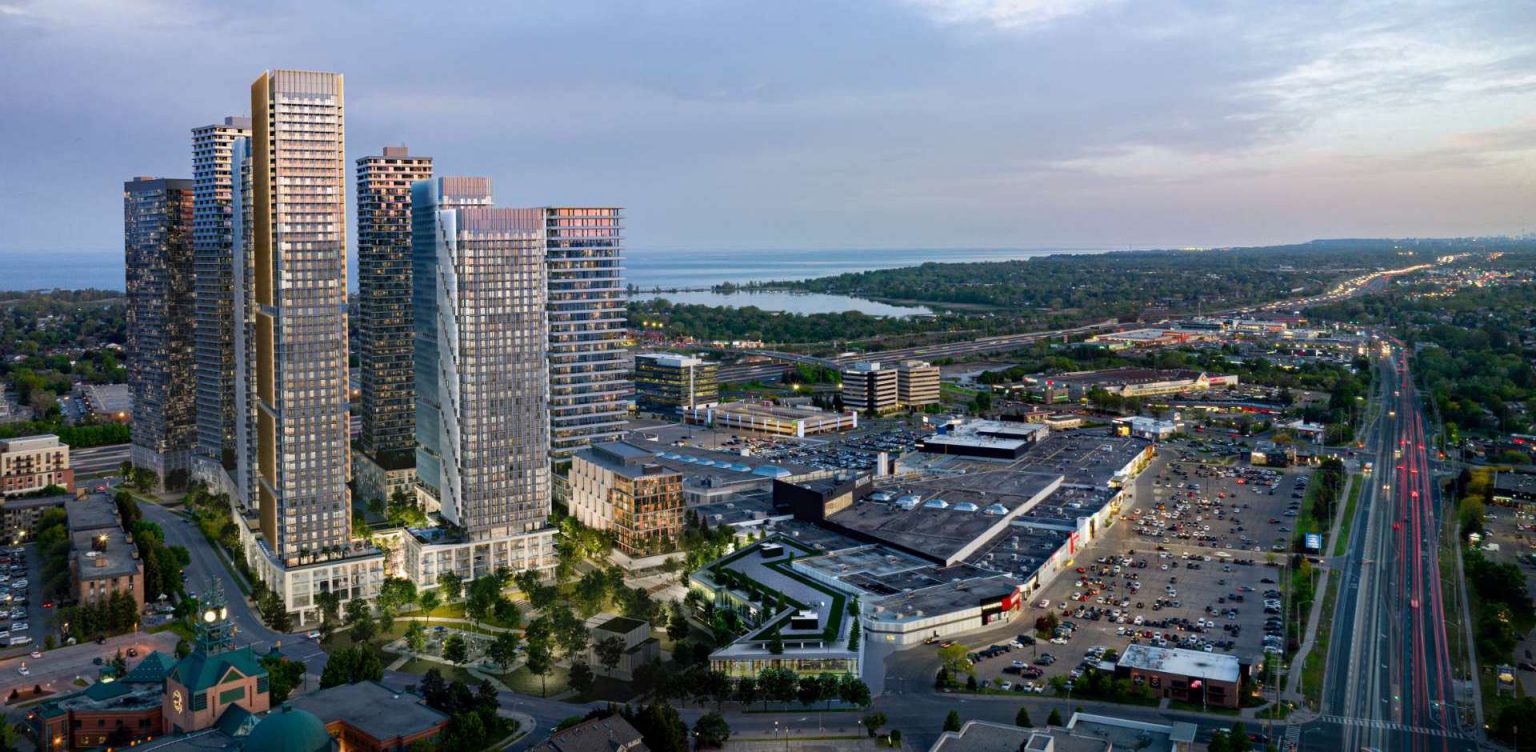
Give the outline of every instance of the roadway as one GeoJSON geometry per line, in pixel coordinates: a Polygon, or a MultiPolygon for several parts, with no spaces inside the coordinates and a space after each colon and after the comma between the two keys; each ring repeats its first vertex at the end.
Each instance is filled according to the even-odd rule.
{"type": "Polygon", "coordinates": [[[130,444],[120,444],[70,450],[70,464],[78,477],[98,475],[105,473],[117,473],[123,462],[129,459],[130,444]]]}
{"type": "Polygon", "coordinates": [[[1383,413],[1364,438],[1374,450],[1375,468],[1362,495],[1346,557],[1324,681],[1321,716],[1300,728],[1301,745],[1315,744],[1346,749],[1411,750],[1415,752],[1474,748],[1477,729],[1455,712],[1457,686],[1447,645],[1438,555],[1441,522],[1438,491],[1428,462],[1422,407],[1399,346],[1397,354],[1379,361],[1383,413]]]}

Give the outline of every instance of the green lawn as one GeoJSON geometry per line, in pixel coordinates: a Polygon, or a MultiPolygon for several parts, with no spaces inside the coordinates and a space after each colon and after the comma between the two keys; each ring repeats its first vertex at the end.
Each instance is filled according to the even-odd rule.
{"type": "Polygon", "coordinates": [[[1303,696],[1307,699],[1310,706],[1316,707],[1321,698],[1332,622],[1331,617],[1337,600],[1340,577],[1330,577],[1329,586],[1325,594],[1321,616],[1314,644],[1302,667],[1301,687],[1303,696]]]}
{"type": "Polygon", "coordinates": [[[425,675],[429,670],[436,669],[448,681],[459,680],[472,687],[478,685],[481,680],[462,668],[435,662],[417,659],[410,659],[397,670],[407,673],[425,675]]]}
{"type": "Polygon", "coordinates": [[[1360,497],[1365,483],[1370,481],[1359,475],[1353,475],[1350,490],[1347,497],[1348,499],[1341,526],[1335,535],[1333,551],[1334,556],[1342,556],[1346,549],[1360,497]]]}

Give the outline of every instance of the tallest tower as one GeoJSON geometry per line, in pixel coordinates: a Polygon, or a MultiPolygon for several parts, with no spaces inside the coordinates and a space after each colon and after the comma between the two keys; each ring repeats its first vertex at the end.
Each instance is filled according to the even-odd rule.
{"type": "Polygon", "coordinates": [[[340,74],[281,70],[264,73],[251,86],[252,258],[256,427],[256,499],[261,535],[276,560],[285,568],[342,558],[350,547],[350,499],[346,484],[349,464],[347,298],[343,81],[340,74]]]}

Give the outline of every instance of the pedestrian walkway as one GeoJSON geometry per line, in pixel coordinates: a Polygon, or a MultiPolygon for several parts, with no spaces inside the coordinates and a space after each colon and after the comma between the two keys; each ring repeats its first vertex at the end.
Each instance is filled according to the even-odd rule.
{"type": "Polygon", "coordinates": [[[1326,714],[1319,716],[1319,720],[1326,722],[1344,725],[1411,733],[1415,735],[1424,736],[1442,737],[1447,739],[1472,740],[1476,737],[1462,733],[1438,728],[1409,726],[1401,723],[1371,719],[1353,718],[1326,714]]]}
{"type": "MultiPolygon", "coordinates": [[[[1322,567],[1301,645],[1290,663],[1290,669],[1287,673],[1284,690],[1280,695],[1282,701],[1292,702],[1299,706],[1306,706],[1306,699],[1301,690],[1302,668],[1315,645],[1317,633],[1321,622],[1326,616],[1323,612],[1333,565],[1331,558],[1325,560],[1326,564],[1322,567]]],[[[1356,485],[1366,483],[1364,476],[1352,475],[1350,484],[1346,484],[1341,497],[1336,504],[1337,508],[1330,532],[1324,544],[1323,552],[1332,551],[1344,527],[1344,518],[1349,506],[1348,501],[1356,485]]]]}

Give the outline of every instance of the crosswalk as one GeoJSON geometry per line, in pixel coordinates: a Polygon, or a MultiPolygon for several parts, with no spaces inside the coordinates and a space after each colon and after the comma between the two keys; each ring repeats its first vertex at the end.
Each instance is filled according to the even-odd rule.
{"type": "MultiPolygon", "coordinates": [[[[1318,717],[1318,720],[1337,724],[1408,733],[1453,739],[1473,739],[1470,735],[1455,731],[1449,731],[1445,729],[1409,726],[1404,724],[1376,719],[1366,719],[1324,714],[1318,717]]],[[[1291,740],[1293,731],[1299,734],[1297,727],[1293,725],[1287,729],[1287,741],[1291,740]]]]}

